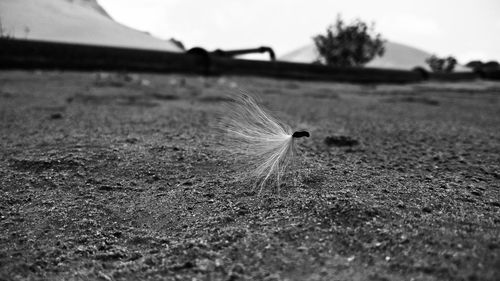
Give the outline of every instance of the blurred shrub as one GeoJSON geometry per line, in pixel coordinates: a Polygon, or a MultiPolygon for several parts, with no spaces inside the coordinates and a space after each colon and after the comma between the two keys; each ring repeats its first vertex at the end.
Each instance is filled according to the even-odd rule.
{"type": "Polygon", "coordinates": [[[469,68],[480,76],[481,78],[497,80],[500,80],[500,63],[496,61],[493,61],[483,62],[479,60],[474,60],[469,62],[465,65],[465,66],[469,68]]]}
{"type": "Polygon", "coordinates": [[[369,27],[366,23],[358,19],[350,24],[345,24],[339,15],[335,24],[328,27],[325,34],[320,34],[313,37],[314,42],[319,54],[318,63],[334,66],[346,67],[355,66],[363,66],[377,56],[383,56],[385,49],[385,40],[378,34],[374,34],[374,23],[369,27]]]}
{"type": "Polygon", "coordinates": [[[496,61],[489,61],[485,63],[481,66],[484,68],[490,70],[495,70],[500,69],[500,64],[496,61]]]}
{"type": "Polygon", "coordinates": [[[425,60],[428,65],[433,72],[442,73],[452,73],[457,63],[457,61],[454,57],[450,56],[446,58],[440,58],[435,55],[433,55],[425,60]]]}
{"type": "Polygon", "coordinates": [[[499,63],[496,61],[489,61],[485,63],[482,63],[484,62],[478,60],[474,60],[467,63],[465,66],[472,69],[473,70],[477,71],[480,70],[495,70],[500,69],[500,63],[499,63]]]}
{"type": "Polygon", "coordinates": [[[12,37],[12,35],[7,32],[4,27],[2,21],[0,17],[0,38],[5,39],[13,38],[12,37]]]}
{"type": "Polygon", "coordinates": [[[468,62],[465,66],[475,71],[478,70],[483,66],[483,62],[478,60],[476,60],[468,62]]]}

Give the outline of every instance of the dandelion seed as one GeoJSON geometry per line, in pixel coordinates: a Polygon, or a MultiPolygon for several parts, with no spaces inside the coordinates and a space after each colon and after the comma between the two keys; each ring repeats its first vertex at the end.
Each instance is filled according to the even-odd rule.
{"type": "Polygon", "coordinates": [[[228,103],[221,115],[219,127],[225,131],[231,150],[244,153],[248,158],[251,169],[248,174],[255,180],[255,186],[260,186],[260,193],[268,180],[275,181],[278,188],[285,173],[292,163],[297,154],[296,139],[303,137],[310,137],[309,132],[305,131],[299,131],[293,132],[290,126],[281,122],[261,107],[251,95],[241,92],[231,97],[233,102],[228,103]]]}

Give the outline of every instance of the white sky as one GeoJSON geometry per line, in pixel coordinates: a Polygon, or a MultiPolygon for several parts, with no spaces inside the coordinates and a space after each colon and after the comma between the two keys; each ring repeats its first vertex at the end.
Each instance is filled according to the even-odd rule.
{"type": "Polygon", "coordinates": [[[391,41],[407,44],[441,56],[454,55],[462,64],[474,59],[500,61],[500,0],[329,0],[213,0],[209,1],[197,0],[97,0],[115,20],[131,27],[148,32],[163,39],[175,38],[181,41],[188,48],[200,46],[210,50],[218,48],[227,49],[266,46],[273,47],[278,56],[282,55],[310,43],[313,36],[324,31],[328,25],[334,22],[338,13],[348,22],[356,18],[375,23],[375,30],[391,41]]]}

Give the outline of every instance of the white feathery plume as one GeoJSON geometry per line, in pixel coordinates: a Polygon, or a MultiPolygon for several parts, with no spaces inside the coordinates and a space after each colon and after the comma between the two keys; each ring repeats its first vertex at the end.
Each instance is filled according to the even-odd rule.
{"type": "Polygon", "coordinates": [[[289,126],[279,121],[259,105],[253,97],[242,91],[230,97],[233,102],[227,103],[221,115],[219,123],[219,127],[225,131],[230,145],[230,149],[242,152],[248,157],[249,163],[252,167],[248,174],[255,180],[256,186],[260,185],[260,192],[268,180],[275,180],[278,188],[279,187],[283,176],[297,154],[296,139],[305,136],[309,137],[309,133],[304,131],[293,132],[289,126]]]}

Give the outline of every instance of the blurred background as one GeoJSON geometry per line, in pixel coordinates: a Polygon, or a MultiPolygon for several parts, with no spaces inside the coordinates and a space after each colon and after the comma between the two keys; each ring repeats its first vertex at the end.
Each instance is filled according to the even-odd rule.
{"type": "MultiPolygon", "coordinates": [[[[461,70],[460,66],[476,60],[484,62],[500,60],[500,20],[500,2],[495,0],[459,1],[446,0],[440,1],[420,0],[398,1],[394,0],[372,1],[317,1],[293,0],[289,1],[265,0],[250,1],[136,0],[0,0],[0,19],[2,36],[30,39],[154,49],[180,52],[195,47],[202,47],[208,50],[223,49],[240,49],[267,46],[272,48],[279,60],[308,63],[317,60],[317,51],[312,38],[322,33],[340,17],[347,25],[358,20],[364,22],[385,40],[385,51],[383,55],[370,61],[366,66],[407,69],[418,66],[427,67],[425,60],[434,55],[439,58],[454,57],[458,62],[456,70],[461,70]]],[[[243,58],[265,60],[269,57],[264,54],[249,54],[243,58]]]]}

